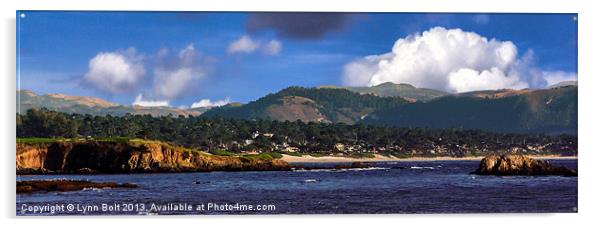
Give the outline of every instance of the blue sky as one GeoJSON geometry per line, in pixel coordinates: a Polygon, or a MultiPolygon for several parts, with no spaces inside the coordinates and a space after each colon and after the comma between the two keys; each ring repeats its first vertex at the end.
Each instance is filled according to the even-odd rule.
{"type": "Polygon", "coordinates": [[[30,89],[39,94],[58,93],[99,97],[130,106],[140,94],[147,101],[166,101],[173,107],[188,106],[203,99],[247,102],[289,86],[349,85],[368,86],[387,81],[414,83],[421,86],[460,92],[478,88],[537,88],[561,79],[577,79],[577,14],[420,14],[398,13],[310,14],[209,13],[195,12],[77,12],[19,11],[17,15],[18,58],[20,89],[30,89]],[[488,59],[489,50],[508,50],[501,42],[508,41],[517,52],[507,63],[488,64],[496,59],[479,62],[457,63],[457,50],[438,48],[441,41],[446,45],[457,41],[436,40],[450,34],[466,34],[470,32],[487,39],[482,48],[475,49],[476,58],[488,59]],[[408,58],[401,55],[412,47],[400,47],[395,56],[390,57],[395,41],[406,38],[410,41],[422,40],[427,46],[427,55],[422,52],[412,52],[411,56],[442,56],[441,53],[432,54],[435,49],[443,52],[444,60],[428,60],[423,64],[439,65],[433,79],[421,69],[407,66],[408,58]],[[376,59],[397,62],[385,67],[364,58],[376,54],[376,59]],[[406,37],[417,33],[417,40],[406,37]],[[460,29],[460,33],[451,33],[451,29],[460,29]],[[349,74],[346,68],[357,70],[349,74]],[[250,43],[241,41],[245,36],[250,43]],[[487,82],[482,78],[494,78],[487,82]],[[187,53],[195,55],[189,58],[187,53]]]}

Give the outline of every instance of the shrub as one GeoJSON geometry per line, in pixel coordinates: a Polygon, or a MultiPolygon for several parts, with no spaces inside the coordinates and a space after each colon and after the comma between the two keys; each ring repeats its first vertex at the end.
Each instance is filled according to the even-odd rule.
{"type": "Polygon", "coordinates": [[[354,158],[373,158],[376,156],[372,153],[352,153],[350,156],[354,158]]]}

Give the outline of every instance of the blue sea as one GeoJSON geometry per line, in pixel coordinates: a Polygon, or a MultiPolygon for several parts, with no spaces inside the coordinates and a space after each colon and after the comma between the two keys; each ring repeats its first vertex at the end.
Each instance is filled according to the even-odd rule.
{"type": "MultiPolygon", "coordinates": [[[[188,173],[96,175],[19,175],[16,180],[53,179],[85,179],[97,182],[135,183],[140,187],[132,189],[89,189],[81,191],[17,194],[16,215],[151,215],[254,214],[378,214],[401,213],[520,213],[577,212],[578,177],[544,176],[535,177],[525,176],[482,176],[469,174],[478,167],[479,161],[405,161],[374,163],[372,168],[339,170],[333,169],[255,172],[210,172],[188,173]]],[[[577,169],[577,160],[550,160],[555,164],[577,169]]],[[[323,164],[314,163],[307,166],[332,167],[337,163],[323,164]]]]}

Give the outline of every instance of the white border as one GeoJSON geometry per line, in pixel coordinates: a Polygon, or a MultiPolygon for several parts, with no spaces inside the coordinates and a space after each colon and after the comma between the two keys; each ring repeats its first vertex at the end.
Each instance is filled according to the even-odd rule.
{"type": "Polygon", "coordinates": [[[600,183],[602,178],[598,175],[602,151],[598,142],[601,128],[600,93],[602,73],[599,67],[601,59],[597,54],[602,50],[600,44],[600,6],[595,1],[577,0],[570,1],[554,0],[425,0],[408,1],[396,0],[372,0],[368,1],[356,0],[309,0],[295,1],[269,0],[246,0],[194,1],[186,2],[151,0],[133,0],[125,1],[103,0],[69,1],[71,0],[21,1],[2,1],[2,49],[4,53],[0,56],[0,63],[3,69],[1,94],[4,108],[0,122],[3,129],[1,138],[2,144],[2,186],[0,187],[3,204],[1,211],[3,226],[46,226],[50,225],[71,226],[106,226],[114,221],[118,221],[119,226],[176,226],[180,225],[217,226],[263,226],[270,225],[303,226],[319,224],[334,226],[377,226],[381,225],[408,226],[446,226],[450,225],[475,226],[569,226],[600,222],[596,218],[599,212],[600,196],[600,183]],[[15,17],[17,9],[26,10],[138,10],[181,11],[335,11],[358,12],[468,12],[579,13],[579,61],[578,65],[579,79],[579,214],[505,214],[479,215],[309,215],[283,216],[192,216],[136,218],[126,217],[15,218],[14,179],[15,113],[16,108],[15,85],[15,17]]]}

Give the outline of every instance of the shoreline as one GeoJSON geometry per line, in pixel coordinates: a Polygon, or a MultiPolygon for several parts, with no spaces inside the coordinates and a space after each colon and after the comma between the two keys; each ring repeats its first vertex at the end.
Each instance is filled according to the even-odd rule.
{"type": "MultiPolygon", "coordinates": [[[[299,156],[295,156],[284,154],[283,153],[283,157],[279,159],[285,161],[288,163],[330,163],[353,162],[387,162],[430,161],[477,161],[481,160],[486,156],[464,157],[453,157],[449,156],[435,157],[418,157],[404,158],[388,157],[376,154],[374,158],[358,158],[335,156],[331,156],[315,157],[308,155],[299,156]]],[[[568,156],[546,155],[527,155],[527,157],[538,159],[578,159],[578,156],[568,156]]]]}

